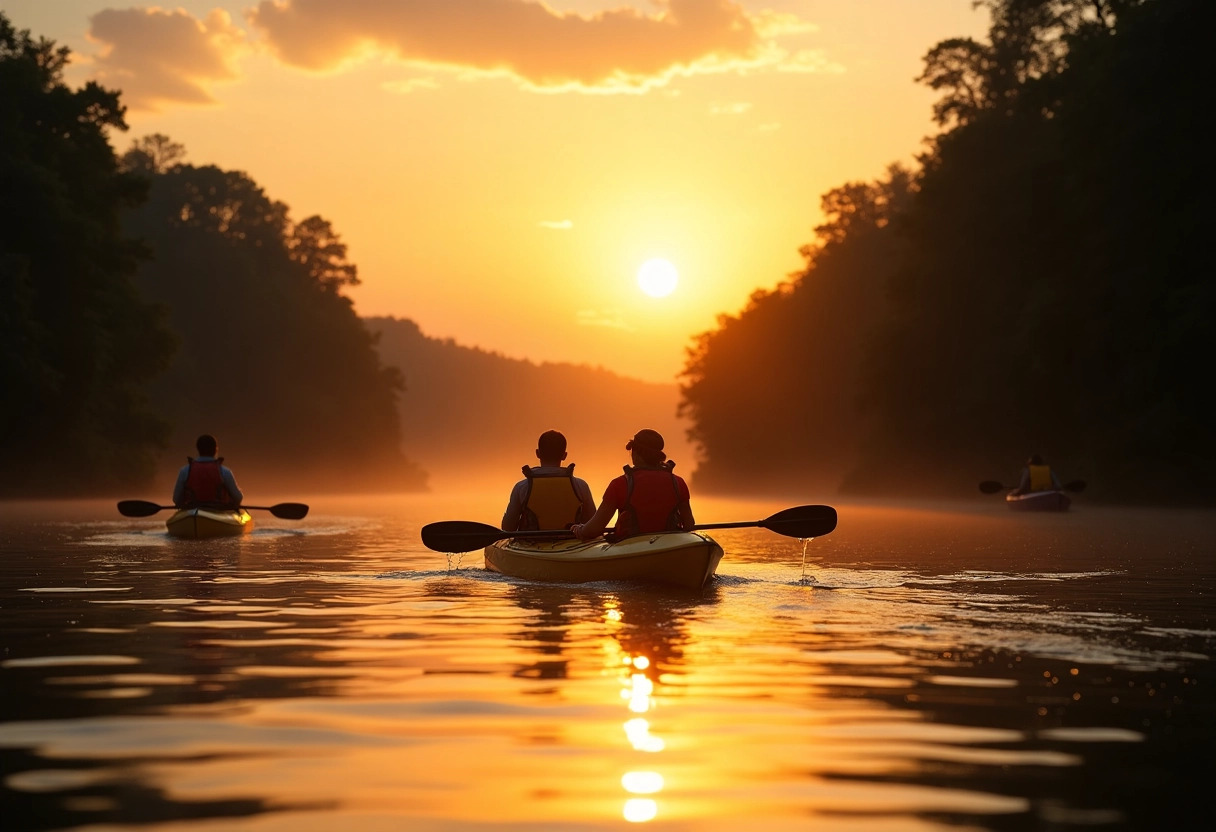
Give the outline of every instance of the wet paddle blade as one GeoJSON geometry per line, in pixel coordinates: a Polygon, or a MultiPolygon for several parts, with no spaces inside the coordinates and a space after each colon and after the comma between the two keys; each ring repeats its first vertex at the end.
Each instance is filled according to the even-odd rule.
{"type": "Polygon", "coordinates": [[[280,503],[272,506],[267,509],[275,516],[284,519],[290,519],[295,520],[302,519],[307,515],[309,508],[308,504],[296,503],[280,503]]]}
{"type": "Polygon", "coordinates": [[[473,551],[485,547],[498,540],[514,536],[515,532],[506,532],[493,526],[472,521],[441,521],[425,525],[421,531],[421,535],[424,545],[433,550],[446,553],[459,553],[473,551]]]}
{"type": "Polygon", "coordinates": [[[837,526],[838,516],[835,508],[827,505],[806,505],[783,510],[757,523],[758,526],[782,535],[802,539],[820,537],[831,533],[837,526]]]}
{"type": "Polygon", "coordinates": [[[117,503],[118,510],[122,515],[130,517],[144,517],[154,515],[163,509],[168,507],[159,505],[148,501],[140,500],[122,500],[117,503]]]}

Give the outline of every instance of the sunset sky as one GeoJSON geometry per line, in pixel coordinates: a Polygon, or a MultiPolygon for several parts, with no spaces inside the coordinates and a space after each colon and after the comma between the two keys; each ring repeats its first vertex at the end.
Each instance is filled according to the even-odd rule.
{"type": "Polygon", "coordinates": [[[743,308],[753,291],[772,288],[803,264],[797,249],[812,239],[822,193],[847,181],[875,179],[891,162],[911,160],[931,132],[932,91],[914,82],[927,49],[948,36],[985,37],[987,17],[967,0],[363,0],[184,1],[160,7],[108,4],[103,0],[1,0],[12,24],[74,50],[66,80],[74,87],[91,78],[123,92],[130,132],[112,137],[120,153],[137,137],[159,132],[186,146],[188,162],[244,171],[290,209],[295,222],[319,213],[341,234],[363,283],[349,292],[360,314],[411,318],[429,335],[532,360],[586,362],[649,381],[674,381],[693,336],[743,308]],[[679,273],[675,290],[664,298],[647,295],[636,282],[640,265],[656,257],[668,260],[679,273]]]}

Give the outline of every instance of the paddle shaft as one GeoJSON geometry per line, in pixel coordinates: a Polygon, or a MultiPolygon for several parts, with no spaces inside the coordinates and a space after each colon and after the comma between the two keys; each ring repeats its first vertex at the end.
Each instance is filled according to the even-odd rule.
{"type": "MultiPolygon", "coordinates": [[[[176,510],[180,508],[209,508],[205,506],[188,506],[182,507],[161,505],[149,501],[137,500],[122,500],[117,503],[119,512],[125,516],[139,517],[150,516],[162,510],[176,510]]],[[[309,508],[306,504],[298,503],[281,503],[270,506],[245,506],[235,507],[247,510],[265,510],[282,519],[301,519],[308,514],[309,508]]],[[[212,510],[224,510],[221,506],[212,510]]]]}
{"type": "MultiPolygon", "coordinates": [[[[574,535],[569,529],[539,530],[503,530],[496,527],[471,521],[442,521],[425,525],[421,534],[425,546],[434,550],[444,552],[469,552],[501,540],[517,537],[530,540],[573,539],[574,535]]],[[[830,506],[811,505],[786,509],[763,520],[693,525],[688,531],[724,528],[762,527],[786,536],[801,538],[808,538],[826,535],[836,528],[837,512],[830,506]]]]}

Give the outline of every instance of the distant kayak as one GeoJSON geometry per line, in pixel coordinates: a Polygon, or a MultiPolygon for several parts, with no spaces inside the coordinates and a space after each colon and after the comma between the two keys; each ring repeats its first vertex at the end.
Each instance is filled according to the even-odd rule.
{"type": "Polygon", "coordinates": [[[1021,511],[1067,511],[1071,503],[1071,498],[1061,490],[1047,490],[1016,495],[1010,494],[1006,495],[1006,502],[1010,509],[1021,511]]]}
{"type": "Polygon", "coordinates": [[[609,542],[602,538],[584,542],[575,539],[535,540],[512,538],[495,542],[484,549],[485,568],[510,576],[535,581],[571,583],[627,580],[680,586],[699,589],[713,576],[723,555],[722,547],[709,536],[698,532],[665,532],[630,537],[617,542],[609,542]]]}
{"type": "Polygon", "coordinates": [[[220,509],[189,508],[177,510],[165,523],[170,536],[182,538],[208,538],[237,536],[251,532],[254,524],[250,514],[243,509],[228,510],[220,509]]]}

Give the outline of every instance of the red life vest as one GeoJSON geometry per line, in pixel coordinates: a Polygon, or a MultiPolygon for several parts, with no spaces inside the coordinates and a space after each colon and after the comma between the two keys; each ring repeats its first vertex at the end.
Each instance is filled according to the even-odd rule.
{"type": "Polygon", "coordinates": [[[223,458],[207,461],[199,461],[188,457],[189,470],[183,492],[183,505],[192,506],[200,505],[232,507],[236,504],[223,480],[220,469],[223,458]]]}
{"type": "Polygon", "coordinates": [[[623,503],[618,509],[618,519],[612,535],[619,538],[640,534],[679,530],[684,526],[680,508],[687,497],[686,491],[681,492],[681,481],[672,471],[675,463],[669,460],[659,469],[635,469],[629,466],[624,466],[624,479],[626,483],[626,493],[623,503]]]}

